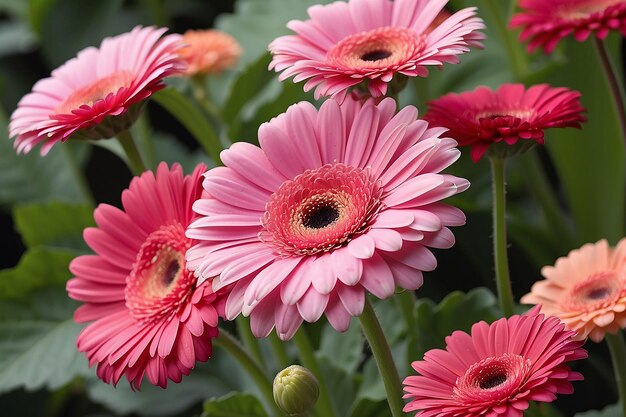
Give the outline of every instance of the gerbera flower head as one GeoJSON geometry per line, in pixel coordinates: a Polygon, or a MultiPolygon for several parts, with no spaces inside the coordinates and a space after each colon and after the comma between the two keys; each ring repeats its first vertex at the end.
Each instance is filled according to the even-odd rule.
{"type": "Polygon", "coordinates": [[[339,1],[323,6],[313,6],[308,9],[310,20],[289,22],[288,26],[295,34],[277,38],[268,47],[273,56],[270,67],[281,73],[280,80],[294,76],[294,82],[308,80],[304,86],[305,92],[315,87],[315,97],[328,96],[344,97],[347,89],[362,83],[375,98],[387,93],[387,84],[396,76],[428,76],[428,66],[440,66],[444,63],[458,63],[458,55],[468,51],[470,46],[479,47],[484,36],[479,30],[485,27],[482,20],[476,16],[476,8],[466,8],[441,21],[437,27],[431,26],[449,0],[351,0],[347,2],[339,1]]]}
{"type": "Polygon", "coordinates": [[[316,322],[324,313],[335,330],[346,331],[351,317],[362,314],[366,290],[379,298],[391,297],[396,286],[413,291],[422,285],[422,272],[434,269],[437,261],[427,247],[448,248],[455,240],[448,227],[464,224],[463,212],[438,201],[467,189],[467,180],[439,173],[459,157],[455,141],[441,136],[445,129],[430,128],[426,122],[417,119],[417,110],[411,105],[396,113],[396,102],[388,98],[377,104],[371,99],[365,103],[347,98],[342,105],[332,99],[323,103],[319,111],[308,102],[298,103],[259,129],[259,147],[246,143],[236,143],[220,154],[225,166],[207,171],[204,182],[206,196],[194,204],[194,210],[203,217],[191,224],[186,235],[201,242],[188,251],[188,266],[202,279],[220,275],[212,282],[215,290],[234,285],[226,303],[226,317],[231,320],[241,313],[251,317],[252,332],[258,337],[266,337],[275,326],[280,338],[289,340],[303,321],[316,322]]]}
{"type": "Polygon", "coordinates": [[[537,282],[533,285],[530,293],[521,298],[521,302],[528,304],[540,304],[543,313],[561,318],[568,328],[576,332],[578,339],[590,338],[595,342],[600,342],[607,332],[615,333],[621,328],[626,328],[626,238],[621,240],[615,248],[610,248],[606,239],[593,244],[586,244],[579,249],[573,250],[565,257],[558,258],[554,266],[546,266],[540,271],[546,279],[537,282]]]}
{"type": "Polygon", "coordinates": [[[164,87],[162,79],[182,70],[184,66],[177,53],[181,45],[179,34],[162,36],[167,29],[137,26],[130,32],[103,40],[99,48],[89,47],[79,52],[77,56],[53,71],[50,77],[37,82],[30,93],[23,97],[11,117],[8,136],[15,137],[16,152],[28,153],[37,143],[42,143],[41,154],[45,155],[53,145],[70,137],[93,139],[109,138],[128,128],[139,115],[142,103],[153,93],[164,87]]]}
{"type": "Polygon", "coordinates": [[[184,73],[188,76],[202,75],[219,73],[235,66],[242,51],[240,45],[233,37],[228,34],[218,30],[211,29],[209,30],[189,30],[183,34],[183,40],[186,45],[179,53],[188,66],[184,73]]]}
{"type": "Polygon", "coordinates": [[[521,41],[530,40],[527,48],[531,52],[540,47],[547,53],[551,53],[562,39],[572,34],[577,41],[584,41],[593,33],[598,39],[604,39],[611,30],[618,30],[626,37],[626,3],[622,0],[553,0],[549,1],[535,0],[520,0],[519,7],[523,10],[513,17],[510,23],[510,27],[522,27],[521,41]]]}
{"type": "Polygon", "coordinates": [[[182,168],[176,164],[170,169],[162,162],[155,173],[147,172],[134,179],[122,195],[123,210],[104,204],[99,205],[93,213],[98,227],[85,229],[84,239],[97,254],[80,256],[70,264],[70,270],[76,276],[66,284],[70,297],[85,303],[76,310],[74,317],[77,322],[92,322],[78,334],[77,348],[86,354],[91,367],[97,363],[97,375],[107,383],[117,384],[121,377],[125,375],[133,388],[139,388],[145,375],[152,384],[166,387],[168,380],[179,382],[195,365],[196,361],[205,361],[211,356],[212,348],[211,339],[218,335],[218,309],[223,316],[223,302],[213,290],[210,280],[198,285],[197,280],[186,268],[185,253],[195,242],[185,236],[185,230],[193,218],[192,203],[202,194],[201,175],[207,168],[200,164],[190,176],[183,176],[182,168]]]}
{"type": "Polygon", "coordinates": [[[534,308],[527,313],[501,319],[490,325],[483,321],[472,325],[471,335],[459,330],[447,337],[445,350],[435,349],[426,352],[424,360],[412,362],[412,366],[420,375],[407,377],[404,381],[405,398],[411,399],[404,408],[405,412],[420,410],[415,416],[424,417],[493,417],[498,416],[521,417],[531,401],[552,402],[558,394],[568,394],[573,392],[571,381],[582,380],[582,375],[571,370],[566,362],[586,358],[588,354],[581,347],[583,342],[572,339],[574,332],[566,330],[558,318],[539,315],[539,308],[534,308]]]}
{"type": "Polygon", "coordinates": [[[506,156],[525,150],[534,143],[544,144],[544,130],[548,128],[561,127],[574,127],[579,128],[586,119],[582,114],[585,110],[580,103],[580,93],[566,88],[555,88],[545,84],[535,85],[527,89],[521,84],[504,84],[495,91],[483,86],[477,88],[473,91],[460,93],[450,93],[430,102],[428,111],[423,118],[431,124],[449,129],[449,135],[458,141],[460,146],[471,146],[471,158],[476,162],[492,147],[495,154],[506,156]],[[492,146],[503,141],[504,145],[492,146]]]}

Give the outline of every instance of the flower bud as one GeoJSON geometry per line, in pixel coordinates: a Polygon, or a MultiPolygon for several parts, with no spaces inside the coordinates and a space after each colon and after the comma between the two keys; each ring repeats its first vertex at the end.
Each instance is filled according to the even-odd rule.
{"type": "Polygon", "coordinates": [[[317,400],[319,395],[319,387],[317,379],[308,369],[298,365],[292,365],[279,372],[276,376],[273,383],[273,395],[276,403],[288,416],[307,416],[317,400]]]}

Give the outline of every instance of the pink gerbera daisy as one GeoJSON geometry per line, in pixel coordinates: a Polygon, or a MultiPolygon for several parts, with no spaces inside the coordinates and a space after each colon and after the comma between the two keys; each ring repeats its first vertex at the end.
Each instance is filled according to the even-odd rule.
{"type": "Polygon", "coordinates": [[[595,32],[595,36],[600,39],[604,39],[608,34],[610,30],[620,30],[622,34],[626,35],[626,2],[622,0],[520,0],[519,5],[523,12],[512,17],[510,27],[522,27],[521,40],[524,41],[529,39],[528,50],[532,51],[539,47],[543,47],[545,54],[553,51],[561,39],[572,34],[577,41],[583,41],[595,32]]]}
{"type": "Polygon", "coordinates": [[[236,143],[220,155],[226,166],[213,169],[205,174],[204,186],[207,196],[194,204],[194,210],[204,217],[192,223],[186,235],[201,242],[188,252],[188,265],[202,280],[219,275],[212,283],[215,290],[235,284],[226,304],[226,317],[231,320],[241,313],[251,317],[252,332],[259,337],[266,337],[275,325],[280,338],[290,339],[303,321],[314,322],[325,313],[332,326],[339,331],[346,331],[351,317],[362,314],[366,289],[378,298],[389,298],[398,286],[412,291],[422,285],[422,271],[434,270],[437,261],[427,247],[449,248],[455,239],[447,227],[464,224],[463,212],[438,201],[467,189],[469,183],[464,179],[438,173],[459,157],[455,140],[440,137],[444,129],[431,129],[426,122],[417,119],[417,110],[410,105],[396,114],[396,102],[388,98],[377,104],[370,100],[364,103],[347,98],[342,105],[332,99],[323,103],[319,111],[309,103],[301,102],[259,128],[260,148],[247,143],[236,143]]]}
{"type": "Polygon", "coordinates": [[[449,0],[352,0],[348,2],[338,1],[328,5],[309,7],[308,12],[311,19],[304,21],[290,21],[287,26],[297,34],[277,38],[268,46],[274,57],[269,67],[281,72],[281,81],[295,75],[294,82],[308,80],[304,87],[306,92],[316,86],[315,97],[328,96],[343,96],[348,88],[364,82],[372,96],[377,97],[386,94],[388,84],[397,73],[406,76],[428,76],[427,66],[441,66],[444,62],[455,63],[459,61],[457,55],[468,51],[470,46],[480,47],[484,35],[478,31],[484,27],[482,20],[476,17],[475,8],[466,8],[441,21],[437,27],[431,26],[449,0]]]}
{"type": "Polygon", "coordinates": [[[626,239],[622,239],[614,249],[610,248],[606,240],[602,240],[594,244],[587,244],[580,248],[570,252],[567,257],[558,258],[554,266],[545,266],[541,272],[546,279],[535,283],[530,292],[520,300],[527,304],[540,304],[543,312],[560,318],[569,329],[576,331],[579,339],[591,338],[595,342],[601,342],[607,332],[615,333],[621,328],[626,328],[626,239]]]}
{"type": "Polygon", "coordinates": [[[521,417],[531,401],[551,402],[556,398],[555,394],[568,394],[573,392],[571,381],[582,380],[582,375],[572,371],[564,362],[587,358],[587,352],[581,348],[583,342],[572,339],[574,332],[565,330],[563,325],[556,317],[546,317],[536,307],[526,314],[503,318],[490,325],[483,321],[473,325],[471,335],[461,331],[456,331],[446,338],[446,350],[434,349],[426,352],[423,361],[412,362],[412,367],[421,375],[407,377],[404,381],[405,398],[411,399],[403,411],[419,411],[415,416],[424,417],[521,417]]]}
{"type": "Polygon", "coordinates": [[[168,379],[177,382],[192,369],[197,361],[206,361],[212,353],[211,339],[218,335],[218,300],[209,280],[197,286],[197,279],[186,268],[185,253],[195,242],[185,236],[185,230],[193,218],[192,203],[202,194],[201,175],[207,168],[200,164],[190,176],[184,176],[180,165],[174,165],[170,171],[163,162],[155,174],[146,172],[132,181],[129,188],[121,194],[124,211],[102,203],[93,213],[98,227],[84,230],[84,239],[97,254],[80,256],[70,264],[70,270],[76,277],[68,282],[67,287],[70,297],[86,303],[76,310],[74,318],[78,322],[92,322],[78,336],[77,346],[80,351],[85,352],[91,366],[97,363],[97,375],[106,382],[116,384],[124,374],[133,388],[139,388],[145,375],[152,384],[166,387],[168,379]]]}
{"type": "Polygon", "coordinates": [[[579,128],[586,119],[582,114],[585,110],[580,103],[580,93],[566,88],[554,88],[546,84],[536,85],[527,89],[521,84],[504,84],[494,91],[487,87],[482,86],[472,91],[459,94],[451,93],[429,102],[429,109],[423,118],[434,125],[445,127],[450,130],[449,135],[457,140],[460,146],[471,146],[471,158],[476,162],[481,158],[492,144],[502,142],[514,146],[520,139],[533,141],[540,144],[544,144],[544,129],[556,127],[574,127],[579,128]]]}
{"type": "Polygon", "coordinates": [[[41,154],[45,155],[54,144],[72,137],[92,139],[109,138],[128,128],[138,116],[142,102],[156,91],[164,87],[163,78],[182,70],[184,66],[177,53],[181,45],[179,34],[161,37],[167,29],[150,27],[135,27],[131,32],[103,40],[99,48],[90,47],[79,52],[77,56],[52,72],[51,77],[41,80],[34,85],[32,92],[23,97],[11,117],[9,128],[9,137],[15,137],[16,152],[28,152],[42,141],[41,154]]]}

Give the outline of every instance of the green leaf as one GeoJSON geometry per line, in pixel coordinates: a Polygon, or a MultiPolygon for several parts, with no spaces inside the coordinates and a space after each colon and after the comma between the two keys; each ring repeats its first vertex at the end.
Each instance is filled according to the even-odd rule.
{"type": "Polygon", "coordinates": [[[69,262],[75,257],[77,253],[70,250],[52,249],[37,247],[28,250],[22,257],[16,267],[0,271],[0,300],[5,300],[9,299],[26,301],[30,293],[38,289],[50,286],[58,286],[63,287],[71,275],[68,269],[69,262]]]}
{"type": "Polygon", "coordinates": [[[619,403],[608,406],[601,410],[593,410],[585,412],[575,414],[575,417],[623,417],[622,412],[621,405],[619,403]]]}
{"type": "Polygon", "coordinates": [[[16,206],[13,211],[13,216],[16,228],[26,246],[31,248],[38,245],[83,250],[88,249],[82,237],[83,230],[87,227],[94,226],[93,209],[89,206],[52,202],[44,204],[32,204],[16,206]]]}
{"type": "Polygon", "coordinates": [[[27,25],[22,22],[3,22],[0,26],[0,57],[6,57],[13,54],[30,52],[36,46],[36,39],[34,35],[30,30],[27,25]]]}
{"type": "Polygon", "coordinates": [[[344,416],[348,414],[354,400],[357,389],[357,385],[353,374],[347,373],[342,369],[332,365],[329,361],[321,359],[319,362],[322,374],[334,408],[339,416],[344,416]]]}
{"type": "MultiPolygon", "coordinates": [[[[0,111],[0,173],[0,206],[7,206],[22,202],[63,201],[73,203],[84,202],[85,198],[81,194],[79,185],[71,170],[67,146],[73,146],[68,143],[56,145],[45,157],[41,157],[37,149],[25,155],[17,155],[8,136],[8,131],[6,115],[0,111]]],[[[87,153],[81,151],[80,164],[84,161],[87,153]]]]}
{"type": "Polygon", "coordinates": [[[339,333],[329,326],[325,326],[322,331],[320,348],[316,353],[320,358],[324,358],[332,365],[350,374],[355,372],[363,357],[363,350],[364,338],[361,332],[360,327],[356,321],[353,320],[348,330],[344,333],[339,333]]]}
{"type": "Polygon", "coordinates": [[[184,172],[189,173],[193,171],[198,164],[203,163],[210,168],[214,167],[214,162],[208,159],[205,153],[199,149],[193,152],[189,151],[176,137],[160,132],[156,132],[150,136],[154,142],[156,161],[166,161],[170,166],[174,163],[179,163],[183,168],[184,172]]]}
{"type": "Polygon", "coordinates": [[[252,395],[234,392],[224,396],[210,399],[204,402],[203,408],[204,410],[203,417],[268,417],[260,401],[252,395]]]}
{"type": "Polygon", "coordinates": [[[175,117],[194,137],[198,142],[213,159],[216,164],[220,164],[219,155],[222,149],[219,139],[215,133],[214,129],[207,120],[200,109],[192,102],[178,91],[172,88],[166,88],[153,95],[153,99],[175,117]]]}
{"type": "Polygon", "coordinates": [[[132,23],[125,21],[120,15],[122,0],[112,0],[101,2],[86,2],[82,0],[57,1],[52,5],[38,10],[45,15],[35,17],[41,21],[41,42],[44,55],[53,67],[57,67],[76,55],[78,51],[86,47],[99,45],[103,37],[119,34],[132,28],[132,23]]]}
{"type": "Polygon", "coordinates": [[[0,304],[0,393],[21,387],[31,390],[43,387],[55,389],[64,385],[77,376],[90,374],[85,357],[76,350],[75,343],[76,337],[81,327],[72,320],[72,314],[77,304],[69,298],[64,290],[59,288],[47,288],[33,293],[29,301],[22,303],[3,300],[0,304]]]}
{"type": "Polygon", "coordinates": [[[391,412],[389,406],[387,402],[383,400],[379,401],[375,401],[371,399],[367,398],[360,398],[354,405],[349,415],[351,417],[391,417],[391,412]]]}
{"type": "Polygon", "coordinates": [[[497,299],[487,288],[476,288],[466,294],[457,291],[449,294],[437,305],[426,299],[417,300],[416,313],[417,329],[416,327],[417,352],[409,352],[410,356],[415,360],[421,359],[426,351],[435,348],[441,348],[445,346],[444,338],[454,331],[459,330],[469,332],[473,324],[483,320],[490,322],[498,318],[497,299]]]}
{"type": "Polygon", "coordinates": [[[264,88],[270,80],[276,76],[273,72],[268,71],[268,67],[271,57],[269,53],[265,53],[256,61],[247,67],[236,79],[233,84],[223,110],[222,115],[224,119],[227,123],[231,123],[239,114],[244,106],[264,88]]]}
{"type": "Polygon", "coordinates": [[[218,348],[214,348],[213,356],[205,363],[198,363],[189,376],[184,377],[179,384],[170,383],[165,390],[151,385],[145,380],[140,391],[132,391],[125,381],[121,381],[116,388],[103,383],[97,379],[89,380],[87,386],[87,394],[94,401],[102,404],[116,413],[121,414],[135,413],[141,415],[151,417],[171,415],[180,413],[207,398],[225,395],[233,391],[256,393],[256,387],[240,365],[225,352],[218,348]]]}
{"type": "MultiPolygon", "coordinates": [[[[615,110],[610,97],[610,92],[591,42],[580,43],[570,39],[565,44],[568,61],[554,77],[553,82],[554,86],[565,86],[580,91],[582,104],[588,109],[588,122],[584,124],[582,130],[570,129],[555,129],[546,134],[546,145],[554,161],[575,221],[578,243],[593,242],[605,237],[614,244],[624,235],[624,225],[626,178],[626,153],[615,110]]],[[[614,42],[612,50],[617,51],[617,44],[614,42]]]]}

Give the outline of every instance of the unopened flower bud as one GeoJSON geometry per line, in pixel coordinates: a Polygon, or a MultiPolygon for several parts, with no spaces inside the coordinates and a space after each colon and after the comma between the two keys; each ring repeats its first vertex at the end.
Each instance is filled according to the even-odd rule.
{"type": "Polygon", "coordinates": [[[313,407],[317,400],[319,395],[319,387],[317,379],[308,369],[298,365],[292,365],[279,372],[276,376],[273,383],[273,394],[275,402],[284,412],[290,416],[307,416],[313,407]]]}

